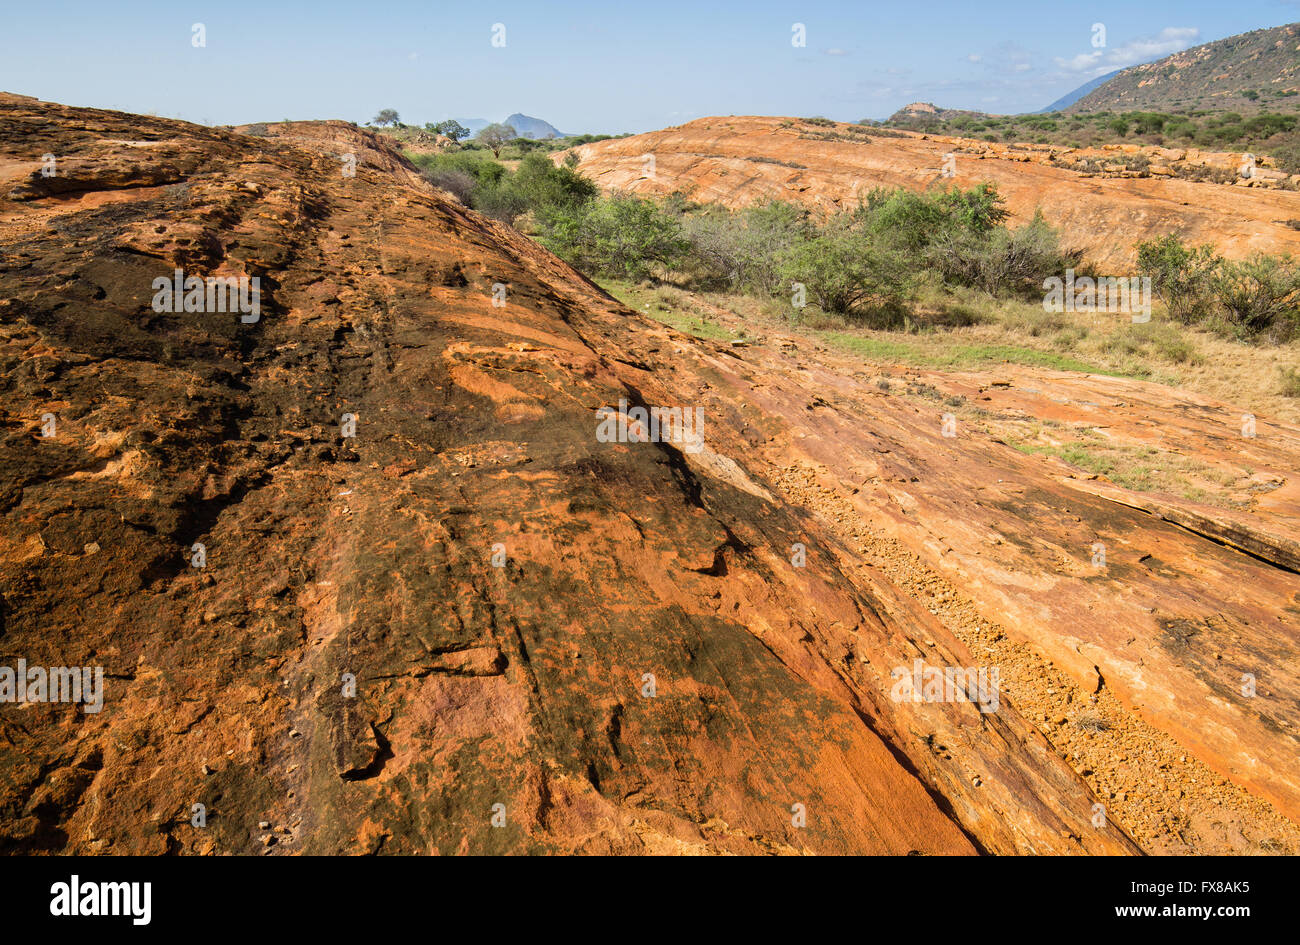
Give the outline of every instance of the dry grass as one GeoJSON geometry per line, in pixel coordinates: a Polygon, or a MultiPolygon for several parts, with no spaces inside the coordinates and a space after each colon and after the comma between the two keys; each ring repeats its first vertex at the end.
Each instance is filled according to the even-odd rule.
{"type": "MultiPolygon", "coordinates": [[[[1176,386],[1274,420],[1300,424],[1300,345],[1250,346],[1170,321],[1157,308],[1150,322],[1135,324],[1127,316],[1080,313],[1047,314],[1038,303],[994,299],[979,293],[937,293],[921,302],[898,330],[871,330],[862,321],[822,312],[811,306],[797,313],[781,300],[689,291],[672,285],[607,283],[605,288],[630,307],[699,337],[719,340],[779,334],[801,337],[879,365],[907,364],[925,368],[963,370],[986,369],[1007,362],[1055,369],[1114,374],[1176,386]]],[[[1118,441],[1100,430],[1014,416],[995,416],[970,405],[953,403],[963,417],[1022,452],[1046,455],[1135,491],[1164,493],[1224,507],[1247,507],[1253,499],[1253,470],[1229,464],[1210,464],[1174,451],[1143,443],[1118,441]]],[[[901,393],[924,397],[927,392],[908,388],[901,393]]]]}
{"type": "Polygon", "coordinates": [[[1158,303],[1148,323],[1134,324],[1128,316],[1102,313],[1047,313],[1039,303],[993,298],[978,292],[936,292],[922,298],[900,328],[891,331],[867,328],[862,320],[822,312],[811,305],[797,313],[783,300],[717,293],[696,293],[672,286],[611,284],[606,287],[627,304],[702,337],[741,337],[775,331],[805,335],[872,361],[951,369],[974,368],[1005,362],[1118,375],[1174,386],[1240,407],[1261,417],[1300,425],[1300,341],[1284,345],[1248,345],[1168,320],[1158,303]]]}
{"type": "Polygon", "coordinates": [[[992,418],[984,417],[981,426],[1023,453],[1053,456],[1081,470],[1100,475],[1119,486],[1138,492],[1158,492],[1218,506],[1244,508],[1250,505],[1250,470],[1208,464],[1178,452],[1149,445],[1119,442],[1096,429],[1069,427],[1050,421],[1036,421],[1006,417],[992,418]]]}

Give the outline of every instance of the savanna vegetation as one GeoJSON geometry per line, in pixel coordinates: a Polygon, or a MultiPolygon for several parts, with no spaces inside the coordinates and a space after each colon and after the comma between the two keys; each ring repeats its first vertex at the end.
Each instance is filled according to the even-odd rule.
{"type": "Polygon", "coordinates": [[[1211,245],[1190,246],[1173,234],[1138,244],[1138,267],[1143,274],[1150,277],[1170,316],[1185,324],[1202,326],[1245,340],[1287,341],[1300,333],[1300,262],[1289,255],[1253,254],[1242,260],[1229,260],[1216,253],[1211,245]]]}
{"type": "Polygon", "coordinates": [[[1235,262],[1169,235],[1138,246],[1139,272],[1151,278],[1157,304],[1151,322],[1136,325],[1128,315],[1044,311],[1044,280],[1072,268],[1085,275],[1086,263],[1041,216],[1013,226],[993,185],[924,192],[875,190],[839,213],[820,214],[797,204],[774,202],[736,210],[694,202],[681,193],[657,201],[626,194],[603,194],[575,169],[576,159],[556,164],[544,151],[527,152],[511,169],[481,149],[413,156],[430,180],[470,206],[519,228],[608,288],[628,304],[704,338],[743,337],[770,330],[807,332],[829,345],[872,359],[937,367],[972,368],[1006,362],[1120,375],[1191,386],[1230,400],[1248,386],[1284,417],[1300,395],[1296,351],[1300,325],[1300,264],[1288,257],[1257,256],[1235,262]]]}
{"type": "Polygon", "coordinates": [[[1300,116],[1293,112],[1263,112],[1247,116],[1231,111],[1192,110],[1181,114],[1150,111],[1101,112],[1084,114],[1046,113],[1000,116],[966,112],[947,117],[917,113],[889,123],[893,127],[981,139],[993,142],[1026,142],[1080,148],[1112,143],[1127,143],[1221,151],[1248,151],[1269,153],[1287,173],[1300,173],[1300,116]]]}

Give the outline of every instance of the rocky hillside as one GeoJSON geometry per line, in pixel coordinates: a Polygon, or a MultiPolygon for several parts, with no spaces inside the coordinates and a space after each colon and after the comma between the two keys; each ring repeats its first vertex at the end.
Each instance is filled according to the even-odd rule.
{"type": "Polygon", "coordinates": [[[1295,654],[1299,431],[1260,418],[1258,439],[1237,439],[1235,410],[1138,383],[1054,374],[864,377],[851,365],[776,339],[749,347],[693,340],[627,310],[534,243],[431,190],[381,138],[332,121],[255,135],[0,96],[0,666],[104,667],[103,711],[65,703],[0,701],[0,849],[16,853],[1082,853],[1300,851],[1300,775],[1295,768],[1300,681],[1295,654]],[[1250,510],[1231,515],[1171,501],[1152,506],[974,431],[948,437],[931,391],[1007,415],[1038,411],[1067,423],[1104,421],[1117,437],[1161,436],[1216,463],[1251,465],[1250,510]],[[996,704],[897,697],[899,681],[918,661],[932,667],[1000,666],[1006,678],[996,704]],[[612,441],[597,435],[598,409],[699,407],[704,443],[612,441]],[[158,303],[174,272],[261,280],[257,317],[158,303]],[[1095,541],[1110,548],[1107,571],[1088,564],[1095,541]],[[1259,677],[1257,696],[1239,694],[1246,671],[1259,677]]]}
{"type": "Polygon", "coordinates": [[[682,190],[696,200],[737,206],[767,199],[798,201],[825,209],[850,206],[874,187],[915,189],[995,183],[1017,223],[1028,221],[1039,207],[1049,222],[1063,229],[1064,243],[1083,249],[1089,261],[1117,272],[1132,271],[1136,243],[1158,233],[1179,232],[1193,242],[1211,242],[1230,257],[1257,251],[1300,253],[1300,183],[1300,176],[1282,173],[1267,155],[1257,156],[1251,177],[1240,176],[1245,154],[1113,144],[1095,148],[1010,144],[775,117],[711,117],[656,132],[575,147],[580,170],[608,189],[663,195],[682,190]],[[944,175],[951,154],[951,176],[944,175]]]}
{"type": "Polygon", "coordinates": [[[910,130],[927,131],[936,126],[963,116],[982,117],[983,113],[965,110],[941,108],[927,102],[915,102],[900,108],[885,121],[884,125],[910,130]]]}
{"type": "Polygon", "coordinates": [[[1300,91],[1300,24],[1292,24],[1236,35],[1179,52],[1151,63],[1130,67],[1064,109],[1069,113],[1143,110],[1166,111],[1209,109],[1247,114],[1265,109],[1296,108],[1300,91]]]}

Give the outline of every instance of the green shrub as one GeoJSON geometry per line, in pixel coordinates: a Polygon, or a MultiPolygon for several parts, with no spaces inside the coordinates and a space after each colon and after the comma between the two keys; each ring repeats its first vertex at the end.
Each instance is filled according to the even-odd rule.
{"type": "Polygon", "coordinates": [[[513,175],[503,166],[480,152],[462,151],[452,153],[417,155],[412,159],[434,185],[450,191],[463,202],[491,217],[511,224],[528,212],[544,230],[555,215],[592,200],[598,194],[595,184],[568,165],[557,166],[541,152],[527,154],[513,175]]]}
{"type": "Polygon", "coordinates": [[[1161,358],[1174,364],[1199,364],[1203,360],[1196,352],[1195,346],[1175,326],[1166,323],[1141,326],[1128,325],[1129,330],[1144,328],[1148,331],[1154,352],[1161,358]]]}
{"type": "Polygon", "coordinates": [[[811,237],[794,246],[787,256],[782,271],[786,281],[802,283],[811,297],[824,310],[838,314],[861,314],[863,308],[872,305],[886,305],[907,296],[917,277],[904,255],[881,239],[853,213],[838,213],[811,237]]]}
{"type": "Polygon", "coordinates": [[[521,162],[516,172],[501,184],[501,188],[508,191],[527,211],[531,211],[543,227],[549,227],[557,215],[564,214],[593,200],[599,194],[596,185],[568,165],[557,166],[543,153],[535,152],[527,155],[521,162]]]}
{"type": "Polygon", "coordinates": [[[1223,262],[1214,281],[1215,293],[1231,324],[1242,335],[1254,335],[1268,331],[1280,337],[1288,337],[1300,324],[1300,264],[1289,255],[1275,256],[1257,253],[1244,260],[1223,262]]]}
{"type": "Polygon", "coordinates": [[[1045,221],[1040,212],[1036,212],[1034,218],[1024,226],[1014,230],[1000,226],[984,232],[963,229],[951,230],[941,235],[927,250],[925,257],[928,263],[940,272],[946,282],[972,286],[995,296],[1011,292],[1038,291],[1047,276],[1060,273],[1077,262],[1073,255],[1062,250],[1058,232],[1045,221]]]}
{"type": "Polygon", "coordinates": [[[1154,291],[1165,302],[1170,316],[1186,324],[1205,317],[1213,309],[1215,290],[1214,283],[1216,275],[1223,262],[1210,245],[1188,246],[1176,234],[1168,234],[1162,238],[1137,244],[1137,260],[1140,273],[1151,278],[1154,291]]]}
{"type": "Polygon", "coordinates": [[[1300,398],[1300,370],[1295,367],[1284,367],[1280,369],[1282,377],[1281,388],[1280,392],[1283,396],[1300,398]]]}
{"type": "Polygon", "coordinates": [[[1005,220],[1008,214],[994,185],[983,183],[967,190],[956,188],[946,191],[919,193],[903,190],[888,191],[877,189],[870,192],[854,212],[854,216],[900,252],[922,256],[931,244],[963,234],[980,237],[991,232],[1005,220]]]}
{"type": "Polygon", "coordinates": [[[426,176],[436,171],[446,171],[453,170],[465,173],[472,177],[478,185],[492,185],[498,182],[509,173],[507,169],[479,152],[463,150],[452,153],[420,154],[412,156],[412,161],[426,176]]]}
{"type": "Polygon", "coordinates": [[[651,201],[628,195],[614,195],[571,207],[555,215],[542,243],[584,271],[637,281],[653,277],[655,267],[673,268],[681,264],[690,244],[682,237],[680,222],[651,201]]]}
{"type": "Polygon", "coordinates": [[[521,137],[516,137],[508,142],[508,146],[514,148],[519,154],[527,154],[536,150],[549,150],[549,146],[548,142],[521,137]]]}
{"type": "Polygon", "coordinates": [[[1163,131],[1168,116],[1160,113],[1139,113],[1134,114],[1134,129],[1137,134],[1157,134],[1163,131]]]}
{"type": "Polygon", "coordinates": [[[807,209],[789,203],[773,202],[734,212],[718,207],[683,217],[683,236],[690,242],[692,258],[697,265],[696,276],[706,284],[721,285],[734,290],[750,291],[770,295],[777,292],[783,280],[780,269],[786,256],[795,244],[806,238],[811,226],[807,209]]]}
{"type": "Polygon", "coordinates": [[[900,251],[912,254],[921,254],[940,232],[949,228],[949,214],[933,194],[919,193],[902,190],[889,191],[878,189],[869,192],[854,214],[877,232],[882,234],[900,251]]]}
{"type": "Polygon", "coordinates": [[[472,206],[473,197],[477,186],[477,181],[472,175],[462,170],[447,168],[440,168],[425,172],[424,176],[435,186],[452,193],[461,203],[467,206],[472,206]]]}

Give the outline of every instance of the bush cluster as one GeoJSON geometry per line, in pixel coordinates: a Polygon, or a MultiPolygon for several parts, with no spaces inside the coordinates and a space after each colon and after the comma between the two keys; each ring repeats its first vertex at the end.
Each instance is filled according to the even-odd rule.
{"type": "Polygon", "coordinates": [[[1059,235],[1039,216],[1016,230],[1005,226],[1007,214],[993,185],[983,184],[970,189],[922,193],[878,189],[866,195],[856,207],[819,218],[803,208],[780,202],[731,212],[715,207],[682,217],[682,230],[690,248],[683,271],[703,286],[767,295],[789,294],[793,282],[803,284],[810,300],[826,311],[849,315],[896,307],[928,279],[977,288],[996,295],[1034,292],[1044,277],[1075,263],[1074,255],[1061,249],[1059,235]]]}
{"type": "Polygon", "coordinates": [[[513,174],[503,165],[474,149],[446,153],[418,155],[412,159],[434,185],[450,192],[465,204],[503,222],[514,224],[527,214],[531,216],[533,225],[544,232],[550,229],[559,217],[595,198],[598,190],[593,182],[579,174],[569,164],[557,166],[542,152],[527,153],[513,174]]]}
{"type": "Polygon", "coordinates": [[[1208,244],[1190,246],[1173,233],[1138,245],[1138,266],[1143,275],[1150,276],[1154,290],[1165,303],[1171,316],[1187,324],[1197,324],[1242,338],[1265,338],[1284,342],[1300,331],[1300,262],[1287,254],[1275,255],[1255,253],[1242,260],[1226,260],[1208,244]]]}
{"type": "MultiPolygon", "coordinates": [[[[540,151],[526,154],[513,172],[478,150],[415,157],[428,179],[484,214],[519,227],[588,275],[634,280],[670,277],[695,288],[727,290],[768,298],[790,297],[798,283],[809,301],[828,313],[898,320],[904,304],[925,284],[972,288],[994,296],[1032,297],[1041,293],[1043,279],[1079,265],[1079,254],[1062,246],[1060,235],[1039,213],[1019,228],[1009,227],[1002,199],[992,184],[942,191],[872,190],[853,207],[822,215],[792,203],[772,202],[739,210],[692,203],[679,193],[659,202],[626,194],[600,195],[595,183],[576,172],[574,159],[558,165],[540,151]]],[[[1174,319],[1247,339],[1286,341],[1300,333],[1300,259],[1257,253],[1243,260],[1226,260],[1209,245],[1191,246],[1174,234],[1138,244],[1138,265],[1174,319]]]]}

